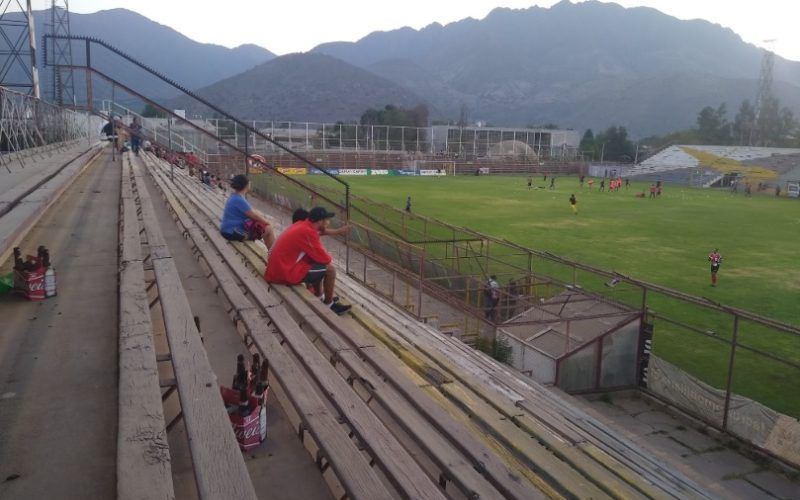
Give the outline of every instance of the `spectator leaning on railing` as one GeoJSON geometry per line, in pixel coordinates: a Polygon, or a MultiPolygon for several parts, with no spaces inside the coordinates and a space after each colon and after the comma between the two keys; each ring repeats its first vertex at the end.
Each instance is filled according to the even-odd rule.
{"type": "Polygon", "coordinates": [[[332,262],[332,258],[321,243],[320,239],[334,214],[321,207],[314,207],[308,213],[307,218],[299,220],[284,230],[276,242],[270,253],[264,276],[265,280],[270,283],[290,285],[306,284],[315,295],[322,297],[323,302],[337,314],[342,315],[351,309],[350,305],[342,304],[334,294],[336,275],[336,270],[332,262]]]}

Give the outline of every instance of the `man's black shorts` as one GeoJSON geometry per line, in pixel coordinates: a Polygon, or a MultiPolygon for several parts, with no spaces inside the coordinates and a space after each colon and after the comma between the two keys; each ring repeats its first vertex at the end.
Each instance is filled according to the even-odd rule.
{"type": "Polygon", "coordinates": [[[720,266],[712,264],[711,267],[711,272],[714,273],[718,272],[720,266]]]}
{"type": "Polygon", "coordinates": [[[315,285],[321,281],[324,277],[326,273],[326,266],[322,264],[314,264],[309,270],[304,279],[303,278],[303,283],[310,285],[315,285]]]}

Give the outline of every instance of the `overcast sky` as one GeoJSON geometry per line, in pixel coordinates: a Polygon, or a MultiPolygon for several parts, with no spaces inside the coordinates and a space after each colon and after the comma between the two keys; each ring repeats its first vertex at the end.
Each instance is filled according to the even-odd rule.
{"type": "MultiPolygon", "coordinates": [[[[227,0],[218,2],[190,0],[71,0],[70,11],[85,13],[119,7],[131,9],[157,22],[171,27],[197,41],[232,47],[245,43],[254,43],[279,54],[306,51],[323,42],[336,41],[354,41],[374,31],[383,31],[408,26],[418,29],[434,22],[445,24],[468,17],[483,18],[495,7],[527,8],[533,5],[550,8],[557,0],[407,0],[391,1],[381,0],[363,1],[341,0],[227,0]]],[[[775,39],[771,47],[777,54],[800,62],[800,32],[799,25],[800,3],[796,0],[771,0],[745,1],[723,0],[618,0],[618,4],[628,7],[649,6],[681,19],[704,19],[732,29],[748,42],[764,47],[764,40],[775,39]]],[[[50,6],[50,0],[33,0],[34,10],[50,6]]]]}

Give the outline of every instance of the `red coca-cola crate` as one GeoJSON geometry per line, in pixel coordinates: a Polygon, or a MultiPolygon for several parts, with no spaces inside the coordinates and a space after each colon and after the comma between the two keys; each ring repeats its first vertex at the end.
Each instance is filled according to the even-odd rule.
{"type": "Polygon", "coordinates": [[[46,270],[42,264],[40,259],[31,255],[27,256],[28,262],[34,263],[35,267],[30,271],[14,270],[14,292],[33,301],[40,301],[46,299],[44,282],[46,270]]]}
{"type": "MultiPolygon", "coordinates": [[[[220,385],[221,395],[226,408],[233,408],[232,412],[229,411],[229,418],[240,447],[244,452],[257,446],[266,439],[266,410],[265,405],[258,405],[258,398],[248,392],[250,413],[242,416],[239,412],[240,392],[220,385]]],[[[263,399],[266,404],[268,390],[265,390],[263,399]]]]}

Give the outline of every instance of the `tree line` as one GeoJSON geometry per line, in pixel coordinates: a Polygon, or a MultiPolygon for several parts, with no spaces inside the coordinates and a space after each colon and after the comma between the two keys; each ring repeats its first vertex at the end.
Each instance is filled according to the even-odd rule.
{"type": "Polygon", "coordinates": [[[777,147],[800,147],[800,126],[791,109],[781,105],[779,99],[772,95],[763,100],[759,111],[749,100],[742,100],[732,120],[728,116],[727,103],[721,103],[716,107],[706,106],[699,111],[696,120],[696,126],[690,129],[676,132],[662,137],[651,137],[641,141],[657,147],[673,143],[777,147]]]}
{"type": "Polygon", "coordinates": [[[635,143],[628,138],[628,132],[625,127],[614,125],[595,135],[590,128],[586,131],[580,144],[580,149],[585,159],[596,161],[633,162],[644,152],[656,150],[671,144],[699,145],[703,144],[778,147],[800,147],[800,124],[791,109],[781,106],[779,99],[772,96],[765,98],[760,110],[748,100],[743,100],[732,120],[728,116],[727,103],[722,103],[716,107],[705,106],[697,114],[694,127],[661,136],[650,136],[635,143]]]}

